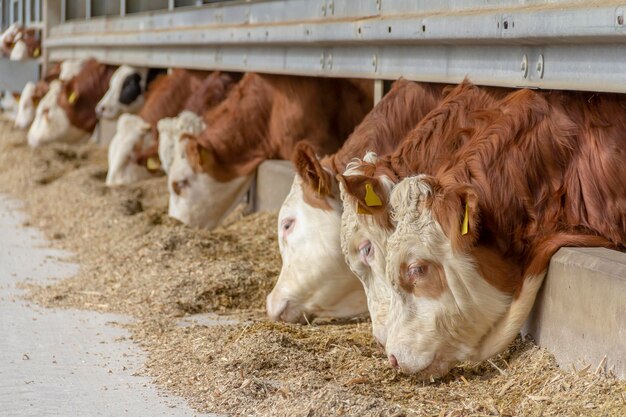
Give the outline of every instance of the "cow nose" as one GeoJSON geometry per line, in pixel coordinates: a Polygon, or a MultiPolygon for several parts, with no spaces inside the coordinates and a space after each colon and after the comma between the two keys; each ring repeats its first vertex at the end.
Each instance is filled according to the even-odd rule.
{"type": "Polygon", "coordinates": [[[393,368],[398,368],[399,366],[398,362],[396,358],[393,354],[390,354],[388,357],[390,363],[393,368]]]}
{"type": "Polygon", "coordinates": [[[101,117],[104,111],[104,106],[97,106],[95,110],[97,116],[100,117],[101,117]]]}
{"type": "Polygon", "coordinates": [[[283,312],[287,309],[288,305],[288,300],[284,298],[277,300],[273,291],[267,296],[266,303],[266,310],[269,317],[272,321],[277,321],[281,320],[283,312]]]}

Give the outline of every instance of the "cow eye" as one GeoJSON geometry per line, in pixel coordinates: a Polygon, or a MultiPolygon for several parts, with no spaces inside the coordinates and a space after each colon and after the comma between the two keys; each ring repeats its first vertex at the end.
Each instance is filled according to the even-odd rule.
{"type": "Polygon", "coordinates": [[[359,245],[359,250],[360,258],[363,263],[367,265],[370,265],[370,261],[373,256],[374,252],[374,248],[369,240],[366,240],[359,245]]]}
{"type": "Polygon", "coordinates": [[[412,263],[408,268],[406,274],[409,282],[414,283],[418,280],[424,278],[428,274],[429,268],[427,264],[419,263],[412,263]]]}
{"type": "Polygon", "coordinates": [[[281,229],[284,237],[285,236],[293,229],[293,227],[295,222],[295,218],[287,218],[282,220],[281,225],[281,229]]]}

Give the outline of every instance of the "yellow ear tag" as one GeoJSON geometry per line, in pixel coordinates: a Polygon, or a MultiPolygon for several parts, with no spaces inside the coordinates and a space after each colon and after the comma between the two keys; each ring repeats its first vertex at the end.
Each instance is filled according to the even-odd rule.
{"type": "Polygon", "coordinates": [[[40,49],[38,48],[36,48],[33,52],[33,56],[35,57],[39,57],[40,53],[40,49]]]}
{"type": "Polygon", "coordinates": [[[468,204],[466,201],[465,206],[465,211],[461,229],[462,236],[468,234],[469,224],[469,211],[468,204]]]}
{"type": "Polygon", "coordinates": [[[77,95],[75,91],[73,91],[69,96],[68,98],[68,102],[71,104],[73,104],[75,103],[77,99],[77,95]]]}
{"type": "Polygon", "coordinates": [[[370,215],[372,215],[372,213],[365,208],[357,201],[356,204],[356,210],[357,214],[370,215]]]}
{"type": "Polygon", "coordinates": [[[148,170],[153,171],[160,169],[161,165],[159,159],[154,157],[149,157],[146,162],[146,166],[148,170]]]}
{"type": "Polygon", "coordinates": [[[378,195],[377,195],[373,189],[372,185],[370,183],[366,183],[365,186],[365,202],[368,207],[382,206],[382,202],[378,195]]]}
{"type": "Polygon", "coordinates": [[[200,162],[202,166],[204,166],[208,165],[211,160],[210,157],[209,153],[207,149],[203,147],[200,147],[200,162]]]}

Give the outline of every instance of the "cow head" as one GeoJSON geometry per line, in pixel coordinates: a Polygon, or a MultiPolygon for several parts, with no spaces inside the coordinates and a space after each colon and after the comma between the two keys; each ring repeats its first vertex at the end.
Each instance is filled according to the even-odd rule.
{"type": "Polygon", "coordinates": [[[148,150],[152,143],[151,126],[138,116],[130,114],[122,114],[118,120],[116,132],[109,146],[108,157],[108,170],[106,180],[106,185],[111,186],[126,184],[151,177],[152,175],[145,164],[139,162],[139,156],[148,150]]]}
{"type": "Polygon", "coordinates": [[[35,99],[36,84],[28,82],[22,91],[18,104],[18,108],[14,124],[16,128],[24,129],[28,128],[32,122],[35,116],[35,110],[38,104],[35,99]]]}
{"type": "Polygon", "coordinates": [[[4,92],[0,93],[0,112],[4,115],[10,120],[14,120],[19,107],[20,95],[9,91],[4,92]]]}
{"type": "Polygon", "coordinates": [[[14,41],[9,58],[12,61],[21,61],[25,60],[29,57],[28,52],[28,47],[25,40],[23,38],[23,33],[19,32],[15,37],[14,41]]]}
{"type": "Polygon", "coordinates": [[[392,191],[390,201],[395,230],[388,238],[387,247],[386,276],[392,288],[388,320],[387,354],[391,363],[406,372],[417,373],[424,378],[444,375],[460,360],[483,360],[505,348],[518,332],[532,305],[543,278],[543,273],[526,279],[518,295],[503,289],[507,286],[498,284],[517,280],[521,274],[520,267],[503,256],[497,248],[479,243],[480,221],[479,196],[472,186],[459,184],[444,187],[435,178],[422,175],[402,180],[392,191]]]}
{"type": "Polygon", "coordinates": [[[37,107],[34,120],[28,132],[28,142],[30,146],[35,147],[47,143],[56,141],[75,142],[83,139],[87,137],[88,133],[73,126],[70,121],[65,112],[58,103],[58,99],[63,89],[61,81],[56,80],[51,82],[49,89],[37,107]]]}
{"type": "Polygon", "coordinates": [[[314,317],[351,317],[366,312],[366,305],[362,286],[347,266],[341,254],[340,243],[340,230],[341,206],[337,182],[331,172],[323,167],[311,146],[305,142],[300,142],[297,146],[292,159],[297,173],[290,192],[283,204],[279,213],[278,224],[278,238],[281,256],[283,262],[279,278],[272,292],[268,295],[266,304],[268,316],[272,319],[293,322],[303,322],[314,317]]]}
{"type": "Polygon", "coordinates": [[[168,173],[176,154],[181,158],[184,158],[186,142],[180,138],[185,134],[199,135],[206,126],[201,117],[190,111],[183,111],[177,117],[160,119],[157,125],[158,135],[159,139],[158,152],[163,170],[168,173]]]}
{"type": "Polygon", "coordinates": [[[378,156],[370,152],[361,160],[355,160],[348,165],[344,174],[336,176],[340,182],[341,196],[343,203],[343,214],[341,224],[341,246],[346,262],[362,283],[367,297],[367,304],[372,322],[373,333],[378,342],[384,346],[387,338],[386,324],[390,294],[390,288],[385,279],[386,240],[391,231],[387,213],[389,191],[393,185],[387,176],[375,176],[373,170],[378,156]]]}
{"type": "Polygon", "coordinates": [[[121,65],[112,76],[109,83],[109,88],[104,96],[99,102],[96,107],[96,112],[99,118],[113,119],[117,117],[122,113],[135,113],[140,109],[144,102],[144,94],[148,69],[132,67],[127,65],[121,65]]]}
{"type": "Polygon", "coordinates": [[[67,60],[62,62],[60,67],[60,71],[58,79],[62,81],[68,81],[80,73],[85,63],[85,60],[75,59],[77,60],[67,60]]]}
{"type": "Polygon", "coordinates": [[[168,173],[168,186],[170,195],[168,215],[192,227],[213,229],[239,203],[251,184],[254,175],[241,176],[225,181],[220,181],[210,174],[214,171],[215,159],[213,150],[200,144],[194,135],[183,134],[181,138],[180,153],[174,153],[174,158],[168,173]]]}

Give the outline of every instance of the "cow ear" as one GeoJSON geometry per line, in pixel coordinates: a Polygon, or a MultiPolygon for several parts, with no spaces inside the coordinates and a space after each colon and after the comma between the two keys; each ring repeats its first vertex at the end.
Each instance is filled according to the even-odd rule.
{"type": "Polygon", "coordinates": [[[478,202],[479,200],[478,195],[474,188],[468,184],[460,184],[446,190],[442,190],[435,198],[433,206],[433,210],[435,217],[441,225],[445,233],[451,242],[453,250],[462,252],[466,252],[476,245],[480,235],[480,215],[478,202]]]}
{"type": "Polygon", "coordinates": [[[195,172],[201,172],[208,173],[214,165],[214,156],[212,150],[206,148],[199,144],[194,135],[186,134],[181,136],[181,140],[187,139],[186,151],[188,160],[190,165],[195,172]]]}
{"type": "Polygon", "coordinates": [[[386,220],[387,214],[387,209],[389,198],[388,192],[377,177],[371,177],[363,175],[350,175],[346,176],[339,174],[336,179],[343,185],[344,192],[355,200],[355,209],[358,214],[372,215],[376,217],[381,216],[386,220]]]}
{"type": "Polygon", "coordinates": [[[315,192],[318,196],[323,197],[331,195],[333,190],[333,179],[330,173],[323,168],[312,146],[307,141],[302,141],[297,144],[292,156],[292,161],[295,167],[296,173],[302,178],[304,186],[315,192]]]}

